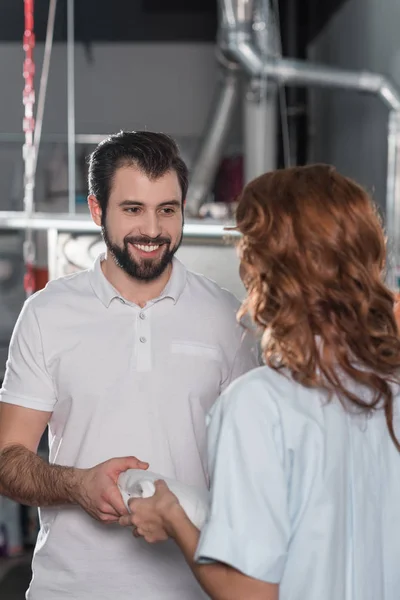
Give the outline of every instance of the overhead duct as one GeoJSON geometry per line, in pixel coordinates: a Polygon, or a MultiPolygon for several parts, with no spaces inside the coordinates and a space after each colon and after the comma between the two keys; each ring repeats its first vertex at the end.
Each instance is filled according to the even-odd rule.
{"type": "MultiPolygon", "coordinates": [[[[389,110],[389,121],[387,137],[388,155],[386,190],[386,225],[389,243],[388,285],[398,289],[396,275],[400,270],[400,192],[398,172],[400,141],[400,94],[396,87],[384,76],[368,72],[348,71],[311,63],[307,61],[266,57],[255,43],[253,31],[253,0],[218,0],[219,5],[220,23],[218,38],[222,66],[228,61],[236,63],[247,76],[254,78],[268,77],[281,84],[296,86],[315,86],[369,93],[375,95],[382,100],[389,110]]],[[[187,202],[193,215],[201,200],[199,195],[195,203],[187,202]]],[[[203,141],[204,146],[208,143],[207,134],[203,141]]],[[[203,187],[203,200],[207,191],[203,187]]]]}
{"type": "Polygon", "coordinates": [[[249,76],[261,76],[263,71],[263,58],[260,49],[255,46],[253,38],[253,0],[219,0],[220,27],[218,35],[218,39],[221,49],[228,58],[238,63],[249,76]]]}
{"type": "Polygon", "coordinates": [[[261,51],[253,41],[253,0],[219,0],[220,14],[220,30],[218,36],[220,47],[226,57],[237,62],[250,77],[257,77],[268,76],[283,84],[291,85],[332,87],[367,92],[378,95],[390,109],[400,110],[400,94],[393,84],[383,76],[367,72],[348,71],[311,63],[304,61],[283,58],[266,60],[261,51]]]}
{"type": "MultiPolygon", "coordinates": [[[[277,142],[278,107],[278,85],[264,74],[248,77],[243,94],[243,128],[244,160],[244,182],[247,183],[266,172],[271,171],[277,168],[277,157],[278,153],[277,142]]],[[[270,0],[255,0],[253,10],[252,25],[246,28],[253,37],[253,42],[264,62],[271,56],[276,56],[279,51],[278,39],[279,39],[277,23],[270,9],[270,0]]]]}
{"type": "Polygon", "coordinates": [[[204,135],[191,173],[190,184],[186,201],[186,211],[189,215],[197,216],[201,205],[205,202],[213,184],[222,154],[223,149],[237,102],[239,90],[239,76],[238,69],[235,64],[226,62],[221,74],[222,78],[218,92],[210,111],[206,125],[204,135]]]}

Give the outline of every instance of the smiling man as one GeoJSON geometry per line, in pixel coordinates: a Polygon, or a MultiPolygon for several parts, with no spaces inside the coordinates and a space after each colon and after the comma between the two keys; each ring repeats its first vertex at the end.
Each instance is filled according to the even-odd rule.
{"type": "Polygon", "coordinates": [[[27,596],[28,600],[201,600],[204,595],[179,551],[171,543],[151,548],[117,525],[120,516],[126,513],[116,482],[120,473],[129,468],[146,468],[182,482],[205,488],[208,484],[205,416],[217,398],[233,379],[257,365],[256,341],[235,321],[239,303],[231,294],[203,276],[192,273],[174,256],[182,240],[184,201],[187,189],[187,169],[173,140],[166,135],[149,132],[123,132],[103,140],[90,157],[88,203],[93,220],[101,227],[107,250],[89,270],[50,282],[47,287],[26,302],[13,334],[5,379],[0,397],[0,494],[40,507],[41,528],[33,560],[33,579],[27,596]],[[50,459],[48,464],[36,456],[38,442],[49,424],[50,459]]]}
{"type": "Polygon", "coordinates": [[[187,167],[178,155],[174,142],[167,137],[149,132],[114,136],[114,143],[120,144],[122,151],[132,138],[136,140],[134,156],[122,154],[114,163],[116,169],[106,183],[102,176],[104,158],[108,157],[110,140],[106,140],[92,155],[91,160],[89,207],[94,221],[101,226],[108,252],[102,264],[103,271],[108,280],[118,289],[139,305],[157,296],[166,285],[171,275],[173,258],[181,243],[183,232],[183,202],[187,187],[187,167]],[[140,156],[141,145],[149,144],[153,140],[157,143],[159,155],[151,153],[147,157],[144,152],[140,163],[140,156]],[[169,168],[172,152],[176,153],[174,168],[169,168]]]}

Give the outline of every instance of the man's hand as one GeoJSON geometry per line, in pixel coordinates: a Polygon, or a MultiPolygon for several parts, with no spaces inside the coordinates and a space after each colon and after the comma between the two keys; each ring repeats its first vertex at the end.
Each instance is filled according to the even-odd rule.
{"type": "Polygon", "coordinates": [[[116,523],[121,516],[129,514],[128,513],[117,485],[118,478],[121,473],[129,469],[141,469],[145,470],[150,466],[146,463],[134,457],[125,457],[121,458],[113,458],[94,467],[89,469],[82,470],[78,477],[78,487],[76,495],[76,501],[90,516],[104,523],[116,523]]]}
{"type": "Polygon", "coordinates": [[[169,489],[164,481],[160,480],[155,482],[156,493],[150,498],[134,498],[129,501],[129,506],[131,514],[123,516],[119,519],[120,525],[133,527],[133,535],[136,537],[143,537],[149,543],[164,541],[170,537],[174,537],[174,527],[176,523],[176,519],[181,519],[188,520],[177,498],[169,489]]]}

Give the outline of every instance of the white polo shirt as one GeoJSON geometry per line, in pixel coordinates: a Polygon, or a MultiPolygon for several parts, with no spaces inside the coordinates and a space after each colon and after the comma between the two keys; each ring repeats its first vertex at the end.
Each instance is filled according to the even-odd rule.
{"type": "MultiPolygon", "coordinates": [[[[87,468],[113,457],[132,455],[149,462],[151,470],[186,483],[203,487],[208,485],[206,450],[206,415],[221,392],[237,377],[257,365],[257,353],[254,337],[235,322],[238,302],[231,294],[206,278],[188,271],[175,257],[171,277],[162,294],[142,308],[123,299],[103,275],[100,256],[92,269],[53,281],[26,302],[16,325],[11,342],[6,374],[0,396],[2,401],[30,408],[52,412],[49,427],[50,463],[87,468]]],[[[130,529],[101,524],[90,517],[78,506],[41,509],[41,527],[33,561],[33,580],[27,597],[31,600],[197,600],[205,597],[177,548],[171,542],[152,546],[132,537],[130,529]]]]}

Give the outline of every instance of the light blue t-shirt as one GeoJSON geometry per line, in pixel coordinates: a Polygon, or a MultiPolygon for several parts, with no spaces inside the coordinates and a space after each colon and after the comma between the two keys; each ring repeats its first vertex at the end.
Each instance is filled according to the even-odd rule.
{"type": "MultiPolygon", "coordinates": [[[[320,391],[306,388],[266,366],[250,372],[234,382],[222,395],[210,413],[208,435],[212,499],[209,519],[202,531],[196,557],[199,562],[218,561],[228,564],[250,577],[280,585],[280,600],[400,600],[400,455],[389,436],[383,411],[378,411],[370,417],[345,411],[336,397],[330,403],[320,391]]],[[[360,397],[366,397],[367,391],[362,388],[353,388],[360,397]]],[[[395,412],[399,403],[398,393],[395,398],[395,412]]]]}

